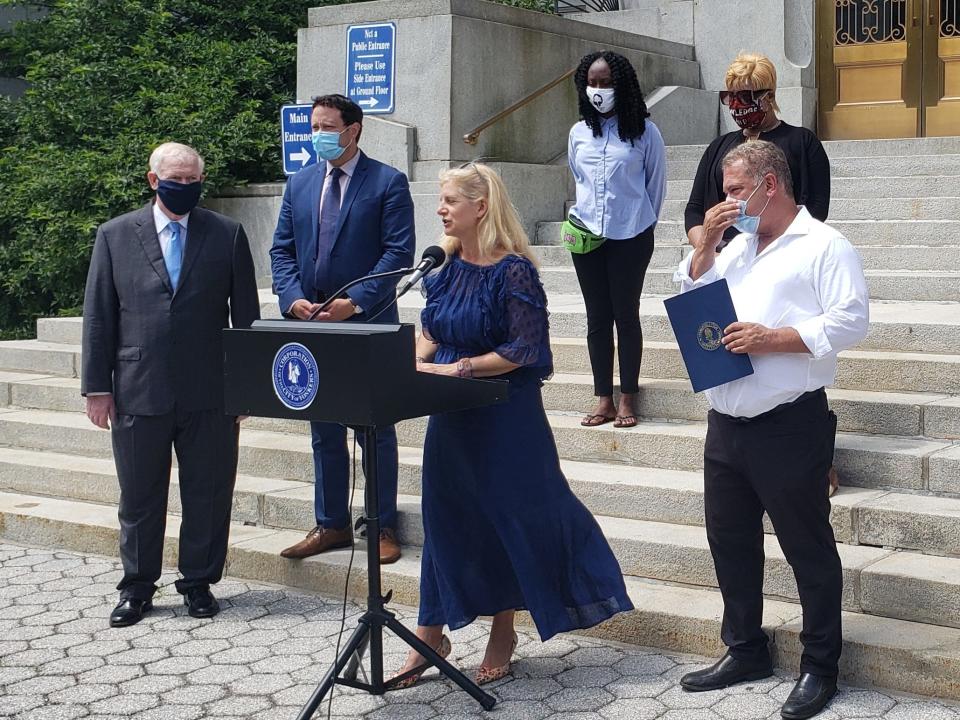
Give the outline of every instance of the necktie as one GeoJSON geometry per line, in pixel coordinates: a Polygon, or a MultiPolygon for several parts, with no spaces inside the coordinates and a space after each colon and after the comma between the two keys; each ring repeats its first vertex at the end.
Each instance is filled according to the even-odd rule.
{"type": "Polygon", "coordinates": [[[336,230],[340,213],[341,195],[340,178],[345,173],[339,168],[335,168],[329,173],[330,180],[324,192],[319,220],[317,253],[315,270],[316,274],[316,283],[318,291],[325,287],[328,272],[329,256],[334,243],[336,230]]]}
{"type": "Polygon", "coordinates": [[[174,221],[167,224],[171,234],[167,252],[164,258],[167,271],[171,282],[172,288],[176,291],[178,284],[182,261],[183,247],[181,233],[182,228],[179,223],[174,221]]]}

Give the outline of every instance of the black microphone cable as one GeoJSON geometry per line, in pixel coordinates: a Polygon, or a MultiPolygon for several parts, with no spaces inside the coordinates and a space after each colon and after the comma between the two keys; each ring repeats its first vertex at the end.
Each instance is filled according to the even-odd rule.
{"type": "MultiPolygon", "coordinates": [[[[338,632],[336,646],[333,658],[333,667],[335,668],[339,655],[347,614],[350,578],[355,557],[356,542],[354,538],[351,548],[344,588],[340,628],[338,632]]],[[[356,430],[353,430],[352,479],[350,497],[348,505],[351,519],[350,524],[351,534],[353,531],[353,506],[355,494],[357,475],[357,456],[358,444],[356,430]]],[[[327,720],[331,720],[333,700],[337,685],[335,677],[331,686],[328,701],[327,720]]]]}

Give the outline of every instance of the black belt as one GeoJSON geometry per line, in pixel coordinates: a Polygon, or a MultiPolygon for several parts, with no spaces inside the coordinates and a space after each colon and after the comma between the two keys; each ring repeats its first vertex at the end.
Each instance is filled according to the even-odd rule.
{"type": "Polygon", "coordinates": [[[825,391],[823,387],[816,390],[804,393],[794,400],[789,402],[778,405],[770,410],[750,418],[742,417],[732,416],[717,412],[724,420],[739,424],[749,424],[755,422],[764,420],[792,407],[818,397],[825,396],[825,391]]]}

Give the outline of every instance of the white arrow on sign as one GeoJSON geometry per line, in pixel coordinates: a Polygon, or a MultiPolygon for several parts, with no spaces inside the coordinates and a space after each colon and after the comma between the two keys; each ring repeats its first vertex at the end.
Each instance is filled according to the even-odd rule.
{"type": "Polygon", "coordinates": [[[362,100],[357,103],[358,105],[363,106],[374,107],[379,104],[376,98],[372,97],[366,100],[362,100]]]}
{"type": "Polygon", "coordinates": [[[306,148],[302,148],[296,153],[290,153],[289,156],[290,160],[293,161],[299,160],[302,167],[306,165],[311,158],[310,154],[306,148]]]}

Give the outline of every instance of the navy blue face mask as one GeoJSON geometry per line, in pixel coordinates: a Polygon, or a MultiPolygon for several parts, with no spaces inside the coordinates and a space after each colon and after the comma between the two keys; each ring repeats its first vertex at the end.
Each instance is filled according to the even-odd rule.
{"type": "Polygon", "coordinates": [[[165,207],[177,215],[186,215],[198,204],[202,191],[202,180],[191,183],[181,183],[171,180],[160,180],[157,190],[157,195],[165,207]]]}

